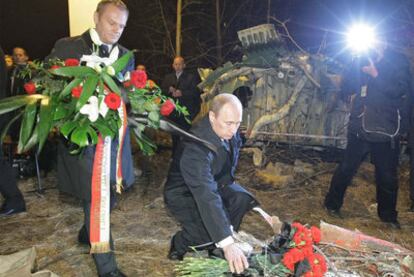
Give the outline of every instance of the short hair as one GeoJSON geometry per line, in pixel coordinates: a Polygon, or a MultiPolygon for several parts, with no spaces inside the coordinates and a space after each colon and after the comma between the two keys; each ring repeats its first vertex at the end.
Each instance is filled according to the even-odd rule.
{"type": "Polygon", "coordinates": [[[27,53],[26,49],[22,48],[24,47],[17,46],[13,48],[12,53],[14,54],[15,49],[19,49],[23,50],[24,54],[24,55],[28,57],[28,53],[27,53]]]}
{"type": "Polygon", "coordinates": [[[233,103],[234,104],[242,111],[243,109],[242,105],[240,101],[235,95],[227,93],[223,93],[214,97],[210,106],[209,111],[210,111],[217,115],[225,104],[229,103],[233,103]]]}
{"type": "Polygon", "coordinates": [[[113,5],[120,9],[120,10],[125,11],[129,16],[129,11],[125,3],[121,0],[101,0],[98,4],[96,10],[97,14],[100,16],[105,9],[108,5],[113,5]]]}

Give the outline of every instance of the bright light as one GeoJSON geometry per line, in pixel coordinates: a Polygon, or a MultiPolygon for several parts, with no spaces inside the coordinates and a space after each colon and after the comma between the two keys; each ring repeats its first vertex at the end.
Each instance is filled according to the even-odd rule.
{"type": "Polygon", "coordinates": [[[348,30],[347,35],[347,43],[349,48],[356,52],[363,52],[373,48],[376,42],[376,37],[375,33],[374,28],[368,26],[363,24],[358,24],[353,26],[348,30]]]}

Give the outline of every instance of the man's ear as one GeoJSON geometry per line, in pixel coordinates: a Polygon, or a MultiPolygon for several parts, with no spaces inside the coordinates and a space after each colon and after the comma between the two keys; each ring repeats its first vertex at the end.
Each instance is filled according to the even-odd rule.
{"type": "Polygon", "coordinates": [[[94,15],[94,21],[95,25],[98,23],[99,19],[99,15],[95,10],[94,15]]]}
{"type": "Polygon", "coordinates": [[[213,111],[209,111],[209,118],[210,122],[214,122],[215,120],[215,115],[213,111]]]}

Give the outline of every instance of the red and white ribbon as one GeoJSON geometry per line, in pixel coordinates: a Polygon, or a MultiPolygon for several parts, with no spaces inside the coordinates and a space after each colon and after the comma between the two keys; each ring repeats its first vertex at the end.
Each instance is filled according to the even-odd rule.
{"type": "Polygon", "coordinates": [[[92,178],[91,197],[90,226],[90,233],[91,253],[105,253],[110,251],[110,246],[109,241],[110,235],[110,179],[111,157],[111,137],[107,136],[103,140],[101,135],[99,135],[94,158],[92,178]]]}
{"type": "MultiPolygon", "coordinates": [[[[111,251],[109,242],[110,236],[110,181],[111,159],[111,143],[112,139],[108,136],[103,139],[101,135],[99,135],[96,147],[94,160],[92,177],[91,198],[90,229],[90,233],[91,253],[105,253],[111,251]]],[[[118,109],[119,116],[122,124],[118,131],[118,144],[116,164],[116,191],[121,194],[122,186],[122,152],[127,126],[127,117],[125,103],[122,100],[121,105],[118,109]]]]}

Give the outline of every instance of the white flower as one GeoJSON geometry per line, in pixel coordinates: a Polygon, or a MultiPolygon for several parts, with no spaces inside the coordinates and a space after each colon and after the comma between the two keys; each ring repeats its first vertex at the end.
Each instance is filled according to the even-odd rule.
{"type": "Polygon", "coordinates": [[[98,118],[99,117],[98,98],[95,96],[91,96],[88,100],[87,104],[84,104],[80,110],[80,113],[88,116],[88,118],[91,122],[95,122],[98,118]]]}
{"type": "Polygon", "coordinates": [[[110,65],[106,67],[106,72],[111,76],[115,76],[115,69],[110,65]]]}
{"type": "Polygon", "coordinates": [[[93,69],[94,67],[95,71],[98,71],[96,72],[101,73],[102,69],[103,68],[99,65],[101,64],[94,64],[93,69]]]}

